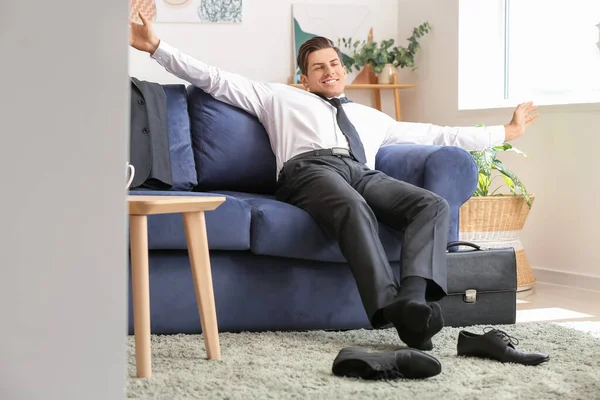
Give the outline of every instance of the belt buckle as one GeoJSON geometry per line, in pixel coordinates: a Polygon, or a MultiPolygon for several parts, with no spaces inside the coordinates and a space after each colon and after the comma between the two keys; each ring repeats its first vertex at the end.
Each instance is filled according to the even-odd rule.
{"type": "Polygon", "coordinates": [[[336,156],[343,156],[348,155],[348,152],[343,149],[336,148],[332,148],[331,150],[333,155],[336,156]]]}

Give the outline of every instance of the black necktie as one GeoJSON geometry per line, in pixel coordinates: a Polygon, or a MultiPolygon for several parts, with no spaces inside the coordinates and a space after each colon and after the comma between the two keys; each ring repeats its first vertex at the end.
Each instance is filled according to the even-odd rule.
{"type": "Polygon", "coordinates": [[[358,162],[366,163],[366,158],[364,149],[358,133],[343,109],[342,103],[352,102],[345,97],[328,99],[325,97],[319,94],[319,96],[326,100],[337,109],[337,122],[343,134],[347,137],[350,147],[351,152],[358,162]]]}

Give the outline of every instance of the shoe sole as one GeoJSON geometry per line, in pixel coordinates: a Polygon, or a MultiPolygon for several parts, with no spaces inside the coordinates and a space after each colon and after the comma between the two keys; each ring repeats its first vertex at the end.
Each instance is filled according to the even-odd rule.
{"type": "Polygon", "coordinates": [[[471,358],[477,358],[494,361],[499,362],[505,364],[512,364],[528,366],[536,366],[549,361],[550,357],[549,356],[545,358],[535,361],[528,363],[520,363],[509,361],[501,361],[495,358],[488,356],[473,355],[461,353],[462,354],[457,354],[458,357],[471,358]]]}

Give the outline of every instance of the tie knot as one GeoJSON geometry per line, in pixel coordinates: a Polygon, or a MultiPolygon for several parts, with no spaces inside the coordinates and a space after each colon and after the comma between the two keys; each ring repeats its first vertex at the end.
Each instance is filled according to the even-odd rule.
{"type": "Polygon", "coordinates": [[[340,98],[332,98],[329,100],[331,104],[332,104],[337,107],[342,106],[340,105],[349,102],[348,98],[346,97],[342,97],[340,98]]]}
{"type": "Polygon", "coordinates": [[[338,108],[344,103],[348,103],[353,101],[351,100],[346,97],[342,97],[338,98],[334,97],[330,99],[329,99],[323,94],[319,93],[315,93],[316,95],[324,100],[328,101],[331,104],[337,108],[338,108]]]}

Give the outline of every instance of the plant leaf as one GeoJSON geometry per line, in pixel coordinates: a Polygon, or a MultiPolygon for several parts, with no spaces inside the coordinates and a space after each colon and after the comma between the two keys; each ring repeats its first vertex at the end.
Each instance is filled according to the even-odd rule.
{"type": "Polygon", "coordinates": [[[475,150],[470,152],[477,166],[479,172],[489,176],[491,175],[491,170],[493,162],[495,158],[495,152],[491,149],[487,149],[483,150],[475,150]]]}
{"type": "Polygon", "coordinates": [[[496,151],[508,151],[508,150],[513,148],[513,146],[511,144],[507,143],[503,143],[502,145],[498,145],[493,147],[496,151]]]}
{"type": "Polygon", "coordinates": [[[488,195],[491,182],[488,175],[479,172],[478,177],[478,187],[480,190],[483,196],[487,196],[488,195]]]}
{"type": "Polygon", "coordinates": [[[497,151],[510,151],[515,152],[522,155],[527,158],[529,158],[525,153],[518,149],[512,146],[511,144],[507,143],[503,143],[502,145],[494,146],[493,149],[495,149],[497,151]]]}
{"type": "Polygon", "coordinates": [[[526,158],[529,158],[525,153],[520,150],[516,148],[513,147],[510,149],[506,151],[510,151],[515,152],[522,155],[526,158]]]}
{"type": "MultiPolygon", "coordinates": [[[[505,168],[501,160],[496,159],[493,164],[495,169],[497,169],[500,173],[509,178],[513,183],[515,188],[524,196],[527,203],[530,208],[531,206],[531,202],[529,194],[525,186],[515,174],[511,171],[505,168]]],[[[511,185],[508,186],[511,187],[511,192],[515,193],[517,192],[513,192],[511,185]]]]}
{"type": "Polygon", "coordinates": [[[509,188],[511,192],[513,195],[517,195],[516,189],[515,188],[515,184],[513,180],[509,177],[507,175],[501,174],[502,178],[503,177],[506,184],[509,188]]]}

